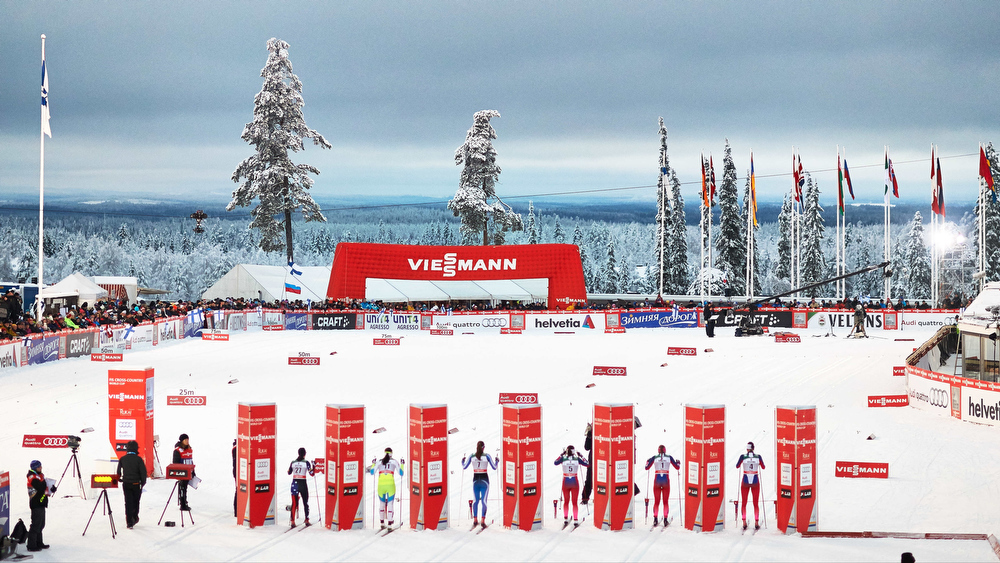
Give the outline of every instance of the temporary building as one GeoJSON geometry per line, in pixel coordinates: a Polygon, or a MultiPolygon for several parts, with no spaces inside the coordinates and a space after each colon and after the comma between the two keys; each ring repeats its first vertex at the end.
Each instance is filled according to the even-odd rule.
{"type": "Polygon", "coordinates": [[[279,300],[302,300],[325,301],[331,268],[327,266],[308,267],[304,266],[296,266],[296,271],[300,271],[301,275],[291,273],[287,266],[275,266],[240,264],[235,266],[201,295],[204,300],[233,298],[260,299],[267,302],[279,300]]]}
{"type": "Polygon", "coordinates": [[[96,284],[108,291],[109,299],[126,301],[131,304],[137,302],[138,292],[138,281],[136,277],[122,276],[95,276],[91,278],[96,284]]]}
{"type": "Polygon", "coordinates": [[[57,283],[41,290],[41,295],[46,300],[63,297],[76,297],[78,305],[84,302],[91,304],[100,299],[108,297],[108,291],[98,285],[79,272],[75,272],[57,283]]]}

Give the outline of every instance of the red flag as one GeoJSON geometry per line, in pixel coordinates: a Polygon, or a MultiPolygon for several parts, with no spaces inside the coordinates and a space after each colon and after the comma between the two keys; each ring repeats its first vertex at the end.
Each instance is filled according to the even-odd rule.
{"type": "Polygon", "coordinates": [[[709,207],[710,205],[708,194],[709,190],[707,183],[706,172],[706,163],[702,154],[701,158],[702,182],[702,197],[703,203],[705,207],[709,207]]]}
{"type": "Polygon", "coordinates": [[[710,193],[709,198],[710,202],[714,202],[714,198],[716,191],[716,180],[714,170],[714,163],[710,154],[709,168],[710,172],[710,193]]]}
{"type": "Polygon", "coordinates": [[[801,202],[801,185],[803,181],[802,176],[802,171],[801,160],[799,159],[798,167],[796,167],[796,158],[794,153],[792,159],[793,181],[793,190],[794,202],[801,202]]]}
{"type": "MultiPolygon", "coordinates": [[[[938,200],[939,184],[932,184],[932,212],[936,214],[941,214],[941,207],[938,200]]],[[[934,146],[932,144],[931,167],[930,179],[934,180],[936,175],[935,162],[936,163],[934,146]]]]}
{"type": "Polygon", "coordinates": [[[936,197],[935,197],[937,205],[939,209],[938,213],[944,217],[945,215],[945,204],[942,181],[942,175],[940,167],[940,159],[937,157],[936,164],[936,174],[937,182],[936,197]]]}
{"type": "Polygon", "coordinates": [[[991,170],[991,164],[988,159],[982,146],[980,146],[980,159],[979,174],[984,180],[988,188],[995,193],[995,185],[991,170]]]}
{"type": "Polygon", "coordinates": [[[888,159],[888,170],[891,183],[893,190],[893,195],[897,198],[899,198],[898,185],[896,177],[891,159],[888,159]]]}

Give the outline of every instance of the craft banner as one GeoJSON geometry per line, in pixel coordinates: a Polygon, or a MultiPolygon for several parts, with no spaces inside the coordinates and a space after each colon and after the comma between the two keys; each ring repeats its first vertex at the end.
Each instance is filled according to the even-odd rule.
{"type": "Polygon", "coordinates": [[[272,403],[238,403],[237,515],[237,524],[252,528],[263,525],[275,525],[275,494],[276,413],[276,405],[272,403]]]}
{"type": "Polygon", "coordinates": [[[448,446],[447,405],[410,404],[409,409],[409,425],[408,440],[409,444],[411,493],[410,502],[410,527],[417,530],[430,529],[446,529],[448,525],[448,446]]]}
{"type": "Polygon", "coordinates": [[[502,408],[502,432],[503,452],[501,458],[498,462],[503,473],[503,526],[508,528],[528,531],[541,529],[543,511],[541,490],[543,465],[541,458],[541,406],[536,404],[505,404],[502,408]]]}
{"type": "Polygon", "coordinates": [[[365,409],[364,405],[344,405],[328,404],[326,408],[326,508],[324,525],[334,531],[364,528],[364,481],[365,409]]]}

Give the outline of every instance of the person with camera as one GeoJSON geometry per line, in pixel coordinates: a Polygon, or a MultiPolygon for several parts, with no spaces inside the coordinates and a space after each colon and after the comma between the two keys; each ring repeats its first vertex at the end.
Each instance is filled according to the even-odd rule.
{"type": "MultiPolygon", "coordinates": [[[[178,442],[175,445],[175,449],[172,456],[172,463],[177,464],[193,465],[193,450],[189,443],[189,437],[185,432],[179,436],[178,442]]],[[[187,493],[190,480],[180,480],[178,483],[178,498],[182,511],[191,511],[187,501],[187,493]]],[[[194,477],[193,469],[190,477],[194,477]]]]}
{"type": "Polygon", "coordinates": [[[575,528],[579,526],[578,513],[578,498],[580,487],[578,476],[579,466],[589,467],[588,461],[584,458],[577,455],[574,446],[568,445],[554,464],[562,467],[563,477],[562,493],[564,514],[564,530],[569,524],[569,506],[572,502],[573,510],[573,519],[575,528]]]}
{"type": "Polygon", "coordinates": [[[30,464],[30,469],[27,475],[27,482],[31,523],[27,536],[27,551],[36,552],[51,547],[44,543],[42,532],[45,526],[46,509],[48,505],[48,495],[55,493],[57,489],[53,484],[50,488],[42,471],[42,465],[40,461],[34,459],[30,464]]]}
{"type": "Polygon", "coordinates": [[[122,486],[125,502],[127,528],[132,529],[139,520],[139,511],[142,489],[146,483],[147,473],[145,462],[139,454],[139,445],[134,439],[126,444],[126,454],[118,460],[117,475],[122,486]]]}
{"type": "Polygon", "coordinates": [[[315,475],[313,466],[310,461],[305,459],[306,451],[305,447],[300,447],[297,452],[298,456],[289,466],[288,473],[293,479],[291,487],[292,504],[291,527],[295,527],[295,521],[297,514],[297,509],[300,498],[304,509],[304,526],[310,526],[309,513],[309,494],[307,477],[315,475]]]}

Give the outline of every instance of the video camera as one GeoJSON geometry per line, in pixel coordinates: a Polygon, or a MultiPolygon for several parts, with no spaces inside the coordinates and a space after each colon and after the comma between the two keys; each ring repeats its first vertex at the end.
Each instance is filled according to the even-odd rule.
{"type": "Polygon", "coordinates": [[[81,444],[82,438],[78,436],[68,435],[67,438],[67,445],[70,449],[75,450],[79,448],[81,444]]]}

